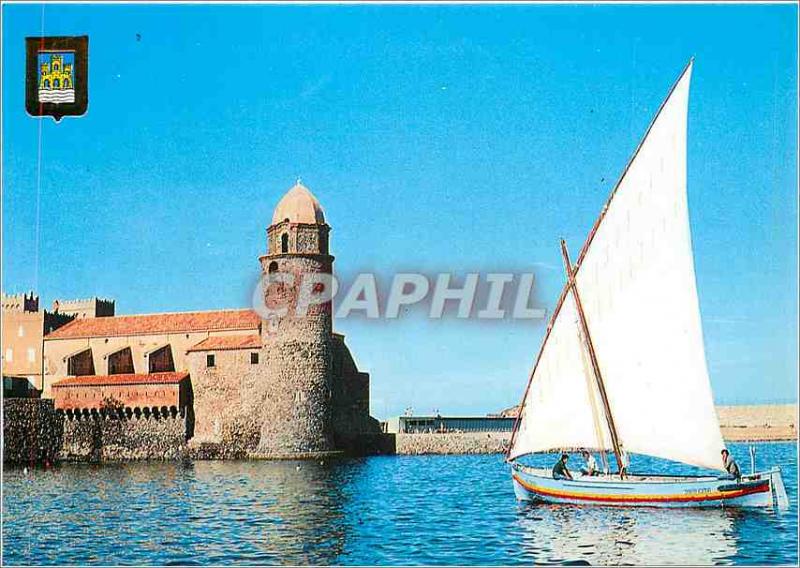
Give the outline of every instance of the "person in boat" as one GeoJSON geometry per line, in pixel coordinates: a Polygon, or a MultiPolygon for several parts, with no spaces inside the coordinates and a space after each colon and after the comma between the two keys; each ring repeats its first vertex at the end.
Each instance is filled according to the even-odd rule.
{"type": "Polygon", "coordinates": [[[734,459],[730,454],[727,449],[722,449],[721,454],[722,458],[724,467],[727,473],[726,477],[730,479],[734,479],[738,481],[741,479],[741,474],[740,469],[737,463],[734,459]]]}
{"type": "Polygon", "coordinates": [[[580,469],[583,475],[593,476],[599,474],[597,467],[596,461],[594,457],[587,449],[580,451],[584,461],[584,466],[580,469]]]}
{"type": "Polygon", "coordinates": [[[552,470],[552,475],[554,479],[567,479],[572,480],[573,478],[567,467],[567,462],[569,457],[567,453],[563,453],[560,458],[554,466],[552,470]]]}
{"type": "Polygon", "coordinates": [[[620,476],[623,480],[627,475],[627,471],[630,464],[630,458],[627,452],[623,449],[621,449],[620,456],[621,461],[620,476]]]}

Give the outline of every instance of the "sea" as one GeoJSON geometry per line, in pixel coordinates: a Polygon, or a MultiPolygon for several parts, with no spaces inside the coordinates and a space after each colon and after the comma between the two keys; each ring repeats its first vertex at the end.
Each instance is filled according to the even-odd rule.
{"type": "MultiPolygon", "coordinates": [[[[756,467],[781,466],[791,505],[789,509],[678,509],[553,506],[516,502],[508,469],[502,455],[417,456],[386,456],[318,461],[229,461],[145,462],[95,465],[65,464],[49,469],[4,468],[2,492],[2,560],[4,565],[229,565],[276,564],[402,565],[631,564],[777,564],[798,564],[797,451],[795,443],[757,443],[756,467]]],[[[676,467],[633,455],[631,471],[675,471],[676,467]]],[[[750,471],[748,445],[731,443],[730,447],[745,473],[750,471]]],[[[552,461],[554,455],[539,458],[552,461]]]]}

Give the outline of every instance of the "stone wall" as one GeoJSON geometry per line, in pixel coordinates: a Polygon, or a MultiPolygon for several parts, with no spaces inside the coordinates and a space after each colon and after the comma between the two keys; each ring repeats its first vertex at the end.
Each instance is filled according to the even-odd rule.
{"type": "Polygon", "coordinates": [[[511,432],[485,433],[476,433],[442,433],[420,434],[396,434],[395,439],[395,453],[402,454],[418,455],[423,454],[471,454],[504,453],[510,440],[511,432]]]}
{"type": "MultiPolygon", "coordinates": [[[[277,310],[284,309],[285,313],[268,319],[262,327],[264,353],[261,378],[254,382],[251,397],[260,403],[260,435],[255,457],[281,457],[292,454],[335,451],[331,416],[333,392],[335,381],[333,374],[332,317],[331,302],[312,304],[300,314],[296,313],[297,304],[301,299],[302,282],[311,275],[330,275],[334,258],[326,254],[300,254],[296,252],[298,243],[290,243],[290,254],[275,254],[276,250],[270,247],[268,255],[260,257],[263,273],[270,273],[274,266],[280,274],[293,276],[293,283],[270,283],[264,291],[266,308],[277,310]]],[[[320,225],[314,229],[325,233],[328,227],[320,225]]],[[[299,229],[294,224],[290,224],[289,229],[299,229]]]]}
{"type": "Polygon", "coordinates": [[[62,444],[63,428],[63,417],[55,411],[53,400],[8,398],[3,400],[3,461],[7,463],[29,464],[36,463],[52,463],[56,461],[62,444]]]}
{"type": "Polygon", "coordinates": [[[71,461],[105,461],[151,459],[176,459],[186,454],[187,427],[189,420],[188,413],[175,416],[123,417],[114,416],[108,417],[95,416],[76,418],[66,418],[63,422],[63,446],[61,450],[61,459],[71,461]]]}
{"type": "Polygon", "coordinates": [[[375,444],[364,442],[364,438],[381,433],[379,422],[370,416],[369,395],[369,374],[359,371],[350,351],[344,342],[344,336],[333,334],[333,386],[331,410],[331,416],[335,445],[339,448],[359,454],[374,452],[368,449],[375,444]]]}
{"type": "Polygon", "coordinates": [[[269,255],[275,255],[282,254],[281,238],[285,233],[288,237],[288,253],[315,253],[328,254],[328,242],[330,227],[326,225],[281,222],[269,227],[267,233],[267,249],[269,255]]]}
{"type": "Polygon", "coordinates": [[[193,392],[195,420],[194,436],[190,443],[193,448],[203,448],[200,454],[215,458],[242,457],[255,450],[260,436],[261,405],[264,397],[260,392],[266,388],[262,383],[267,380],[267,354],[264,349],[233,349],[225,350],[189,352],[188,356],[193,392]],[[206,355],[213,352],[215,356],[215,367],[206,367],[206,355]],[[250,355],[258,352],[259,362],[252,365],[250,355]]]}
{"type": "Polygon", "coordinates": [[[267,368],[266,379],[258,393],[259,399],[263,401],[260,414],[261,420],[260,438],[257,453],[259,457],[280,457],[287,454],[331,451],[335,449],[331,421],[331,404],[333,377],[331,371],[331,342],[289,340],[271,344],[266,358],[267,368]]]}
{"type": "Polygon", "coordinates": [[[359,372],[341,335],[334,335],[329,342],[323,343],[295,340],[270,342],[262,349],[215,350],[215,367],[206,367],[206,351],[190,352],[188,356],[194,396],[195,436],[190,442],[191,450],[199,456],[218,458],[247,457],[280,457],[293,453],[307,453],[342,450],[358,453],[374,445],[358,439],[364,434],[378,434],[380,430],[378,422],[369,416],[369,374],[359,372]],[[251,353],[258,353],[258,363],[251,363],[251,353]]]}

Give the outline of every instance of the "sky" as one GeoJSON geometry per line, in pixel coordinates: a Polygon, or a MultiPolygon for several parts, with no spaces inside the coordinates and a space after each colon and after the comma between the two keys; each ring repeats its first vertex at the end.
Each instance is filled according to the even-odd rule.
{"type": "MultiPolygon", "coordinates": [[[[689,111],[688,180],[690,216],[706,351],[715,399],[721,404],[796,402],[798,365],[797,208],[797,5],[443,5],[439,6],[165,5],[7,5],[3,5],[3,291],[37,290],[48,307],[54,298],[111,297],[119,314],[249,307],[273,208],[299,175],[325,207],[337,273],[415,271],[534,271],[538,301],[550,311],[564,282],[558,238],[564,236],[575,255],[657,108],[689,58],[695,56],[689,111]],[[89,35],[89,108],[84,117],[39,120],[24,113],[25,37],[42,35],[89,35]]],[[[361,369],[370,373],[372,414],[383,419],[412,407],[416,413],[487,414],[518,403],[545,328],[543,322],[402,318],[392,321],[336,320],[361,369]]]]}

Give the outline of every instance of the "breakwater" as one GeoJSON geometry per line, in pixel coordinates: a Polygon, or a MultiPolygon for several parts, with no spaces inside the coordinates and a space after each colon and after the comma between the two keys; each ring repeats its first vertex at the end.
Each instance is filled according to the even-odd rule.
{"type": "Polygon", "coordinates": [[[501,453],[506,451],[510,438],[510,432],[474,432],[469,433],[435,433],[397,434],[395,438],[395,453],[402,455],[444,454],[478,454],[501,453]]]}

